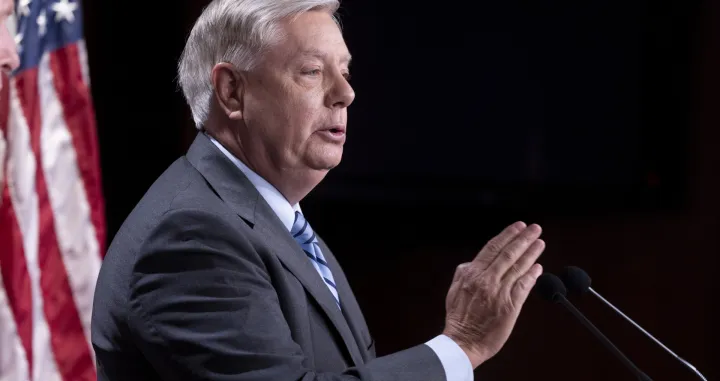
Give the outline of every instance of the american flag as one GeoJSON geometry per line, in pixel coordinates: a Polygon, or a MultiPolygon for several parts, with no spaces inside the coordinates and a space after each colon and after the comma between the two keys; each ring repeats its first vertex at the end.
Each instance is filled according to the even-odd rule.
{"type": "Polygon", "coordinates": [[[6,151],[2,162],[4,178],[0,183],[0,381],[76,381],[96,379],[93,351],[90,342],[90,327],[93,293],[105,246],[105,222],[94,111],[90,92],[87,60],[83,34],[81,4],[73,0],[16,0],[17,31],[16,39],[22,64],[3,87],[0,105],[0,139],[5,141],[6,151]]]}

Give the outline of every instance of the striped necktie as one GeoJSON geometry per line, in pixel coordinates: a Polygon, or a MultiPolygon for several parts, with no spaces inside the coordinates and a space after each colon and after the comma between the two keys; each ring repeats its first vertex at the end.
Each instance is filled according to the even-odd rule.
{"type": "Polygon", "coordinates": [[[309,258],[311,262],[322,278],[335,298],[336,302],[340,308],[340,303],[336,285],[331,272],[319,246],[317,238],[307,221],[301,213],[296,211],[295,218],[291,232],[292,236],[298,243],[309,258]]]}

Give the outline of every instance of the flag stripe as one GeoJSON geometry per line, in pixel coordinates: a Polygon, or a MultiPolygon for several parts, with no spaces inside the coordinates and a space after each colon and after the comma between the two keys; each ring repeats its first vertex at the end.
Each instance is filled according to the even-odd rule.
{"type": "Polygon", "coordinates": [[[0,379],[11,381],[21,381],[30,380],[29,367],[26,355],[27,351],[18,334],[12,312],[10,310],[10,304],[3,286],[5,277],[0,276],[0,342],[3,345],[0,351],[0,379]]]}
{"type": "Polygon", "coordinates": [[[91,84],[90,80],[89,69],[87,54],[86,45],[84,39],[78,42],[77,44],[79,63],[82,73],[84,82],[87,88],[91,88],[91,84]]]}
{"type": "MultiPolygon", "coordinates": [[[[8,169],[8,186],[11,202],[2,206],[10,213],[15,215],[18,229],[15,234],[22,236],[22,248],[30,281],[32,314],[32,334],[31,351],[28,355],[32,360],[30,371],[34,380],[56,380],[60,379],[50,346],[50,338],[49,329],[44,312],[44,305],[40,283],[40,270],[38,266],[39,240],[38,233],[39,223],[38,198],[35,190],[36,184],[36,164],[31,147],[30,129],[25,118],[16,87],[17,83],[14,79],[10,85],[10,117],[8,123],[8,129],[9,151],[7,165],[8,169]]],[[[23,79],[20,84],[29,83],[32,90],[36,81],[31,72],[28,79],[23,79]]]]}
{"type": "MultiPolygon", "coordinates": [[[[75,106],[62,103],[58,94],[71,92],[64,80],[66,71],[62,64],[65,55],[62,49],[46,56],[41,60],[39,68],[41,103],[44,114],[42,133],[42,155],[44,159],[44,171],[54,217],[57,236],[61,254],[65,265],[68,270],[68,276],[87,342],[90,348],[90,323],[95,285],[101,264],[101,256],[96,233],[93,223],[85,185],[79,174],[77,156],[82,156],[83,152],[75,149],[73,137],[65,120],[78,120],[65,114],[75,106]],[[63,88],[63,91],[56,93],[55,88],[63,88]]],[[[73,97],[65,96],[64,100],[68,100],[73,97]]],[[[90,351],[94,363],[94,353],[90,351]]]]}
{"type": "MultiPolygon", "coordinates": [[[[26,362],[28,369],[32,369],[32,341],[33,327],[32,290],[23,248],[23,241],[11,203],[9,188],[5,185],[2,190],[1,203],[7,207],[0,209],[0,248],[0,277],[4,280],[0,285],[3,290],[3,297],[7,304],[8,311],[13,317],[12,329],[17,330],[16,334],[21,342],[27,357],[26,362]]],[[[0,318],[0,322],[3,326],[2,330],[9,329],[6,323],[1,321],[5,318],[0,318]]],[[[3,346],[10,345],[5,340],[0,339],[3,346]]],[[[3,333],[3,337],[9,337],[7,333],[3,333]]],[[[0,306],[4,306],[5,302],[0,302],[0,306]]],[[[0,369],[3,369],[2,363],[0,369]]]]}
{"type": "MultiPolygon", "coordinates": [[[[79,167],[82,182],[90,209],[93,230],[96,237],[95,243],[97,247],[105,247],[105,226],[104,203],[100,173],[100,165],[98,141],[94,115],[89,88],[83,81],[83,70],[80,61],[80,54],[77,44],[72,44],[54,51],[51,56],[50,63],[54,77],[53,81],[58,98],[62,106],[64,118],[57,119],[66,125],[72,138],[72,144],[77,156],[84,159],[76,162],[76,166],[79,167]]],[[[98,253],[101,258],[103,253],[95,249],[94,253],[98,253]]]]}
{"type": "MultiPolygon", "coordinates": [[[[0,228],[0,277],[4,281],[0,282],[5,302],[0,302],[0,307],[7,306],[7,312],[1,312],[0,321],[2,333],[0,344],[12,348],[16,345],[13,336],[5,331],[11,329],[16,331],[14,335],[22,345],[25,358],[26,372],[32,370],[32,336],[33,332],[32,315],[32,290],[23,248],[23,241],[13,208],[7,179],[10,175],[9,166],[6,161],[10,154],[10,147],[6,142],[11,140],[9,134],[9,117],[0,119],[0,137],[6,145],[5,150],[0,157],[0,228]],[[9,315],[13,321],[4,321],[9,315]]],[[[0,91],[0,115],[9,116],[10,108],[10,88],[6,76],[2,73],[4,86],[0,91]]],[[[17,361],[3,357],[0,361],[0,369],[12,366],[12,374],[20,375],[17,361]]],[[[28,378],[30,373],[22,373],[28,378]]],[[[0,379],[4,374],[0,373],[0,379]]]]}
{"type": "Polygon", "coordinates": [[[39,220],[39,243],[38,263],[40,271],[40,279],[45,317],[50,328],[50,344],[60,373],[65,381],[78,381],[95,379],[94,369],[78,312],[75,306],[71,289],[58,244],[53,215],[44,173],[41,146],[42,123],[38,84],[38,68],[33,68],[23,72],[16,77],[20,102],[30,130],[31,145],[37,166],[36,175],[36,191],[38,200],[39,220]]]}

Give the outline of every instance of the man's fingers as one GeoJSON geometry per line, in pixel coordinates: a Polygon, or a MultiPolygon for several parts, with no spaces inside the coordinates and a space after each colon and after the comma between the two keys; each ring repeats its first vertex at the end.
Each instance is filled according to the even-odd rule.
{"type": "Polygon", "coordinates": [[[515,281],[529,270],[531,266],[535,263],[546,247],[545,242],[541,239],[536,239],[530,246],[518,259],[503,276],[503,280],[504,280],[510,283],[515,283],[515,281]]]}
{"type": "Polygon", "coordinates": [[[540,264],[536,263],[524,274],[519,278],[517,280],[512,287],[511,292],[511,298],[514,305],[518,311],[525,302],[529,294],[536,282],[538,277],[542,274],[543,270],[540,264]]]}
{"type": "Polygon", "coordinates": [[[507,227],[499,234],[490,240],[477,255],[473,261],[483,269],[487,268],[499,254],[503,248],[507,245],[523,231],[526,229],[526,224],[520,221],[512,224],[507,227]]]}
{"type": "Polygon", "coordinates": [[[540,226],[536,224],[532,224],[524,230],[513,240],[503,248],[490,265],[488,270],[502,278],[508,270],[512,267],[531,245],[531,244],[537,240],[542,232],[540,226]]]}
{"type": "Polygon", "coordinates": [[[463,263],[459,265],[458,265],[454,274],[453,281],[452,279],[452,284],[454,284],[458,282],[467,269],[467,267],[471,264],[469,263],[463,263]]]}

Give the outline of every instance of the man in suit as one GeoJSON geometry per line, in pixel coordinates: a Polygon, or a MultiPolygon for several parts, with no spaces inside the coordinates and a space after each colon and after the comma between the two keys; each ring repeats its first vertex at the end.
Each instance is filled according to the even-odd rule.
{"type": "Polygon", "coordinates": [[[215,0],[205,9],[190,34],[179,67],[179,80],[200,132],[187,153],[171,165],[150,188],[117,233],[106,256],[97,284],[91,331],[100,381],[121,380],[341,380],[464,381],[473,379],[473,370],[498,352],[508,338],[524,301],[542,270],[536,262],[544,248],[539,226],[516,222],[491,240],[470,263],[459,265],[446,299],[446,327],[436,338],[391,355],[376,357],[374,341],[338,260],[303,215],[298,203],[340,162],[345,138],[347,109],[355,95],[348,81],[350,56],[334,16],[337,0],[215,0]]]}
{"type": "MultiPolygon", "coordinates": [[[[10,32],[15,30],[14,9],[14,4],[12,0],[0,0],[0,68],[2,74],[6,74],[17,68],[19,65],[19,59],[14,38],[10,32]]],[[[0,89],[2,89],[3,85],[2,77],[0,77],[0,89]]]]}
{"type": "MultiPolygon", "coordinates": [[[[10,32],[15,30],[14,23],[14,5],[12,0],[0,0],[0,110],[4,110],[0,115],[0,190],[2,190],[4,182],[5,164],[7,144],[5,137],[4,125],[6,124],[8,115],[4,113],[4,111],[8,109],[7,105],[9,92],[7,90],[3,91],[3,83],[7,74],[19,66],[19,60],[14,39],[10,32]]],[[[0,206],[3,200],[0,196],[0,206]]]]}

